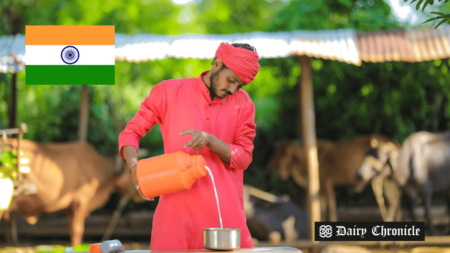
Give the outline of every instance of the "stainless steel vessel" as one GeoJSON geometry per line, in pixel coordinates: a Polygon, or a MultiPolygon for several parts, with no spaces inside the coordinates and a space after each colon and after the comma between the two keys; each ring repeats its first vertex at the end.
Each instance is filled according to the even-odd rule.
{"type": "Polygon", "coordinates": [[[204,240],[204,248],[211,250],[230,250],[239,249],[241,244],[241,228],[203,228],[204,240]]]}

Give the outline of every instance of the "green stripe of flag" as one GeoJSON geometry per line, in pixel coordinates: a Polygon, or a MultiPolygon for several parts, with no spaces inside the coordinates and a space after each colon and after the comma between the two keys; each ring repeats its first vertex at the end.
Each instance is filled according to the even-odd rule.
{"type": "Polygon", "coordinates": [[[25,65],[26,75],[26,85],[55,85],[59,84],[78,85],[93,85],[97,84],[106,85],[115,85],[115,65],[25,65]]]}

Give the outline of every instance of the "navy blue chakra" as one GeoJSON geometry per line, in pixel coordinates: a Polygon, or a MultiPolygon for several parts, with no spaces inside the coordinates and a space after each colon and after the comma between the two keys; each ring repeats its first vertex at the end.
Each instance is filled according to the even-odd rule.
{"type": "Polygon", "coordinates": [[[77,48],[73,46],[66,46],[61,52],[61,59],[67,64],[73,64],[77,62],[79,58],[79,52],[77,48]]]}

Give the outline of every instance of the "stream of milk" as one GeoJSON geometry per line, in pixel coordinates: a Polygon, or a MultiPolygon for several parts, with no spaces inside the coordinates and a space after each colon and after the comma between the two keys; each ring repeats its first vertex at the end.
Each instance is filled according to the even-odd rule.
{"type": "Polygon", "coordinates": [[[212,173],[208,167],[206,165],[205,167],[209,173],[210,176],[212,181],[215,193],[216,201],[217,201],[217,205],[219,214],[221,229],[223,229],[223,227],[221,215],[220,210],[219,201],[215,185],[214,180],[213,174],[212,173]]]}

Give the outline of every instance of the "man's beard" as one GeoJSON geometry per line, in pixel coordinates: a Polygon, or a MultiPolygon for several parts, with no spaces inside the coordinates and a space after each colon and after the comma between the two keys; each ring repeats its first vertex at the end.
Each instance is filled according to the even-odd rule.
{"type": "Polygon", "coordinates": [[[218,84],[217,82],[218,76],[221,71],[220,70],[212,73],[210,77],[210,87],[208,87],[211,95],[212,93],[214,97],[215,97],[222,98],[217,95],[217,88],[218,84]]]}

